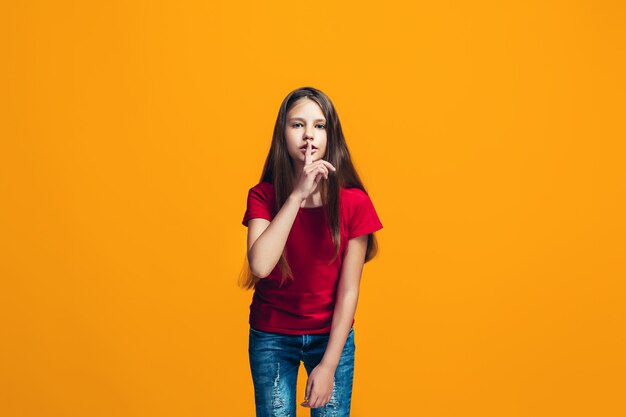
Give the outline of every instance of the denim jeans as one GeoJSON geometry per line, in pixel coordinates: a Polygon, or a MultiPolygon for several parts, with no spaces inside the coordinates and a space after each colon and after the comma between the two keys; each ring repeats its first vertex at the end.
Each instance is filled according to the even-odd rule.
{"type": "MultiPolygon", "coordinates": [[[[308,375],[320,362],[325,352],[330,334],[315,334],[293,335],[262,331],[249,327],[249,358],[255,394],[256,417],[296,417],[296,385],[299,366],[303,362],[308,375]]],[[[355,345],[354,340],[354,327],[350,330],[335,372],[332,396],[329,402],[324,406],[310,409],[312,417],[332,416],[337,417],[346,417],[350,415],[350,408],[353,382],[355,345]]],[[[304,396],[298,403],[304,402],[304,396]]]]}

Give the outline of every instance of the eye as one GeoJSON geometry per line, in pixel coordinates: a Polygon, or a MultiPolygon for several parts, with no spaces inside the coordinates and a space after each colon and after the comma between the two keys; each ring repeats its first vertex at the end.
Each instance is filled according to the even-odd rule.
{"type": "Polygon", "coordinates": [[[316,126],[321,126],[321,128],[325,128],[325,125],[323,124],[319,124],[316,126]]]}
{"type": "Polygon", "coordinates": [[[295,127],[302,124],[298,122],[293,124],[292,123],[292,127],[295,127]]]}

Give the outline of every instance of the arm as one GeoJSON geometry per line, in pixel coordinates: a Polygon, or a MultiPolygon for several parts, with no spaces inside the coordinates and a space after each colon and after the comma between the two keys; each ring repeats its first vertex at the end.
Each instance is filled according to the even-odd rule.
{"type": "Polygon", "coordinates": [[[304,200],[298,194],[292,193],[271,222],[265,219],[259,218],[250,219],[249,223],[247,241],[248,245],[247,256],[250,269],[254,275],[263,278],[267,277],[275,267],[279,260],[285,246],[290,231],[299,209],[304,200]]]}
{"type": "Polygon", "coordinates": [[[337,298],[333,316],[331,330],[327,347],[321,363],[331,368],[334,373],[337,366],[355,315],[359,293],[360,281],[363,269],[368,239],[368,233],[349,240],[341,270],[340,279],[337,292],[337,298]]]}
{"type": "Polygon", "coordinates": [[[355,314],[359,292],[360,280],[364,264],[368,238],[368,234],[349,239],[341,270],[337,296],[328,343],[324,354],[320,362],[313,370],[309,376],[305,392],[305,401],[301,405],[307,407],[316,408],[325,405],[331,398],[335,372],[339,362],[355,314]]]}
{"type": "Polygon", "coordinates": [[[258,219],[249,223],[248,240],[248,263],[253,274],[261,278],[267,277],[275,267],[279,260],[284,249],[291,228],[300,208],[304,202],[317,186],[319,181],[323,178],[328,178],[328,169],[337,170],[327,161],[320,159],[313,163],[311,142],[307,141],[304,166],[303,170],[299,173],[296,186],[270,224],[267,219],[258,219]]]}

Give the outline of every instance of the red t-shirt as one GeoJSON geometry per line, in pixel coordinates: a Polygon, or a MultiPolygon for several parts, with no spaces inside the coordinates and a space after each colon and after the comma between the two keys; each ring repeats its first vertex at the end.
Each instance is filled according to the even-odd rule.
{"type": "MultiPolygon", "coordinates": [[[[368,195],[359,188],[347,188],[343,187],[340,196],[340,250],[338,258],[332,264],[327,265],[335,251],[330,228],[325,219],[324,207],[305,208],[300,207],[287,239],[285,248],[288,260],[294,276],[293,282],[288,280],[279,288],[281,273],[278,263],[271,274],[257,283],[250,308],[249,323],[253,328],[264,331],[298,335],[330,333],[341,266],[348,240],[364,234],[375,232],[383,226],[368,195]]],[[[272,222],[275,204],[273,183],[263,181],[251,188],[248,193],[247,206],[242,223],[246,228],[251,218],[264,218],[272,222]]]]}

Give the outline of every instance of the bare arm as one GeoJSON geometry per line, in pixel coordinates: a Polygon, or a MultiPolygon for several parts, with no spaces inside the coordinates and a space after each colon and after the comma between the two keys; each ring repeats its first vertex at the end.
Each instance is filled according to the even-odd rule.
{"type": "Polygon", "coordinates": [[[337,298],[332,320],[331,330],[325,352],[320,362],[309,375],[305,392],[305,401],[301,405],[307,407],[315,408],[323,406],[329,402],[332,395],[333,379],[355,315],[358,300],[360,281],[367,247],[368,235],[361,235],[348,241],[348,245],[343,263],[338,287],[337,298]]]}
{"type": "Polygon", "coordinates": [[[321,362],[335,370],[338,365],[340,357],[354,318],[356,311],[360,288],[360,281],[363,269],[368,239],[368,235],[364,234],[348,241],[348,245],[341,271],[340,279],[338,287],[337,298],[333,316],[329,341],[321,362]]]}
{"type": "Polygon", "coordinates": [[[252,273],[260,278],[265,278],[272,272],[279,260],[284,249],[287,239],[300,207],[317,186],[321,178],[328,178],[329,168],[336,170],[333,165],[322,159],[313,162],[311,141],[307,141],[307,148],[305,154],[305,164],[297,179],[294,189],[271,222],[266,219],[255,218],[250,220],[248,224],[248,261],[252,273]]]}
{"type": "Polygon", "coordinates": [[[296,193],[292,193],[283,205],[271,222],[265,219],[259,218],[250,219],[248,226],[248,250],[247,252],[248,260],[252,273],[260,278],[264,278],[268,276],[275,267],[279,260],[285,246],[290,231],[300,207],[304,200],[296,193]]]}

